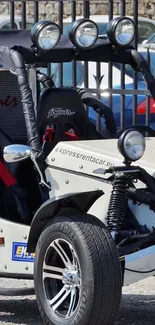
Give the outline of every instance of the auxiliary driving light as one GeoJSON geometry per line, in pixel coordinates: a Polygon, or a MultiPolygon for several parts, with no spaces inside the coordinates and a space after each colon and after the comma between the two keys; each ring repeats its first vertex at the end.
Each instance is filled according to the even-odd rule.
{"type": "Polygon", "coordinates": [[[32,27],[31,32],[31,38],[34,45],[39,49],[43,51],[48,51],[54,48],[58,43],[60,39],[61,34],[60,29],[58,25],[50,21],[39,21],[32,27]]]}
{"type": "Polygon", "coordinates": [[[127,161],[136,161],[140,159],[144,154],[146,146],[145,139],[142,134],[135,129],[136,130],[131,129],[127,129],[129,130],[124,131],[118,140],[118,148],[120,152],[124,157],[127,161]]]}
{"type": "Polygon", "coordinates": [[[107,27],[107,35],[112,44],[123,47],[127,46],[132,43],[133,40],[135,36],[135,26],[133,20],[127,17],[119,17],[112,19],[109,23],[107,27]]]}
{"type": "Polygon", "coordinates": [[[72,43],[77,47],[81,49],[88,48],[92,47],[95,43],[97,40],[99,33],[98,27],[96,23],[95,22],[91,20],[86,18],[87,19],[81,19],[74,21],[71,25],[69,32],[69,36],[72,43]]]}

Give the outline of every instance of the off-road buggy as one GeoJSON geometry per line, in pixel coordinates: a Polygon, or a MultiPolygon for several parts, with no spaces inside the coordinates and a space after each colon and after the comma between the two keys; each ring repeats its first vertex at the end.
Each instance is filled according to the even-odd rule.
{"type": "MultiPolygon", "coordinates": [[[[107,32],[108,40],[103,39],[99,34],[95,23],[87,19],[74,22],[68,36],[60,35],[59,27],[51,22],[47,21],[37,23],[31,31],[0,31],[0,63],[17,76],[23,110],[27,139],[20,138],[20,144],[15,144],[15,138],[11,139],[1,128],[0,143],[1,154],[0,169],[0,212],[0,277],[34,279],[35,293],[40,313],[45,324],[110,325],[114,324],[120,304],[122,286],[155,274],[154,254],[155,250],[155,194],[154,161],[155,131],[146,126],[132,127],[123,131],[118,140],[112,112],[99,101],[84,92],[69,88],[55,88],[50,78],[36,71],[47,62],[65,62],[75,60],[103,62],[114,61],[130,65],[136,70],[142,72],[150,90],[152,97],[155,98],[155,80],[150,71],[147,63],[131,44],[134,36],[134,23],[128,18],[123,17],[114,19],[109,23],[107,32]],[[82,102],[91,105],[105,116],[111,139],[103,139],[88,119],[82,102]],[[29,81],[32,85],[32,75],[48,88],[40,95],[36,106],[33,100],[34,94],[30,87],[29,81]],[[152,136],[144,138],[141,131],[147,131],[152,136]],[[139,164],[134,163],[139,159],[139,164]],[[30,73],[31,79],[27,79],[30,73]]],[[[1,294],[22,294],[16,290],[1,290],[1,294]]],[[[20,125],[16,125],[18,131],[20,125]]]]}

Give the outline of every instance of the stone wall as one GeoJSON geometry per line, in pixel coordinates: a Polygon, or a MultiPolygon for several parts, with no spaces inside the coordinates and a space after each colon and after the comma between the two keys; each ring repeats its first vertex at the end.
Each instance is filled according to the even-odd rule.
{"type": "MultiPolygon", "coordinates": [[[[44,1],[38,0],[39,4],[39,19],[51,19],[56,21],[58,17],[58,0],[52,1],[44,1]]],[[[151,0],[136,0],[139,4],[139,16],[149,17],[150,18],[155,19],[155,0],[149,1],[151,0]]],[[[108,0],[90,0],[90,14],[108,14],[108,0]]],[[[9,15],[9,0],[4,2],[5,1],[0,0],[0,15],[9,15]]],[[[27,17],[34,17],[34,5],[32,1],[26,0],[26,4],[27,17]]],[[[63,13],[65,18],[71,14],[71,1],[63,0],[64,8],[63,13]]],[[[76,1],[76,9],[77,15],[83,15],[83,0],[73,0],[76,1]]],[[[126,0],[126,14],[131,15],[133,14],[133,0],[126,0]]],[[[121,0],[114,0],[113,2],[114,10],[114,14],[120,14],[121,6],[121,0]]],[[[15,14],[20,15],[22,11],[22,7],[21,2],[23,1],[15,1],[15,14]]]]}

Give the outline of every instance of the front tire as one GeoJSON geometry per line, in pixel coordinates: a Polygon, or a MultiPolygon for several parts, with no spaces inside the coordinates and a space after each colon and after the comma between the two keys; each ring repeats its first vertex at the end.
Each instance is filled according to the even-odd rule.
{"type": "Polygon", "coordinates": [[[115,244],[108,231],[101,221],[90,215],[84,215],[80,214],[76,216],[60,216],[51,221],[42,233],[38,241],[34,266],[34,277],[35,291],[39,310],[45,324],[50,325],[110,325],[114,324],[119,308],[121,298],[122,284],[121,268],[117,251],[115,244]]]}

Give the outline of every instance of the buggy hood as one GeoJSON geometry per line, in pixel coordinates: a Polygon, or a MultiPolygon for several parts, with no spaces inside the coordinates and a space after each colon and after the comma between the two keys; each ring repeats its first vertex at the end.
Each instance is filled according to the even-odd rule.
{"type": "MultiPolygon", "coordinates": [[[[123,165],[123,157],[119,152],[117,146],[117,139],[112,139],[108,140],[104,140],[82,141],[62,142],[58,143],[51,153],[49,155],[46,160],[48,165],[62,168],[64,170],[68,170],[100,177],[104,177],[106,176],[101,174],[97,175],[95,171],[99,169],[106,169],[113,166],[118,166],[123,165]]],[[[141,159],[131,165],[138,165],[146,169],[151,175],[155,174],[155,138],[148,137],[146,140],[146,150],[144,155],[141,159]]]]}

